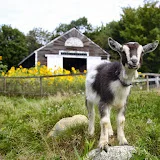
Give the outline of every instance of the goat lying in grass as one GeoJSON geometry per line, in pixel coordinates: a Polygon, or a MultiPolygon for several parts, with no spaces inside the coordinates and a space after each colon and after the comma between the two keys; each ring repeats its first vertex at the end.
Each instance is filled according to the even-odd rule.
{"type": "Polygon", "coordinates": [[[136,42],[130,42],[123,45],[120,44],[111,38],[109,38],[108,43],[112,50],[116,51],[120,54],[121,60],[120,62],[110,62],[112,63],[103,62],[103,63],[93,67],[92,69],[88,71],[86,79],[86,106],[88,111],[89,123],[89,134],[92,135],[94,134],[94,125],[95,117],[94,104],[98,104],[100,116],[101,120],[100,119],[101,132],[100,137],[99,146],[101,150],[107,150],[109,141],[109,137],[113,135],[113,132],[110,120],[110,112],[112,107],[116,107],[118,109],[117,124],[117,136],[120,145],[127,145],[128,143],[125,137],[124,131],[125,113],[126,103],[128,95],[129,95],[131,86],[134,78],[138,77],[137,69],[139,69],[142,63],[143,54],[154,51],[158,45],[158,41],[153,42],[143,46],[136,42]]]}

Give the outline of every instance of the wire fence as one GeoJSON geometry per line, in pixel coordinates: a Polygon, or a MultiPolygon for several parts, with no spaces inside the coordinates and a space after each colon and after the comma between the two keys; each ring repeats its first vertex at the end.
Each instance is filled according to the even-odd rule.
{"type": "MultiPolygon", "coordinates": [[[[29,77],[0,77],[0,94],[7,95],[19,95],[38,96],[43,96],[54,95],[58,93],[62,94],[67,92],[77,93],[84,92],[85,90],[85,74],[70,74],[68,75],[59,75],[45,76],[41,76],[35,77],[37,76],[29,77]]],[[[148,91],[153,88],[159,88],[160,86],[160,74],[146,73],[139,75],[139,78],[134,81],[133,86],[134,90],[146,90],[148,91]]]]}
{"type": "Polygon", "coordinates": [[[140,75],[139,73],[139,78],[134,81],[134,87],[138,89],[143,90],[150,91],[152,89],[159,89],[160,85],[160,74],[150,73],[141,73],[140,75]]]}
{"type": "Polygon", "coordinates": [[[59,92],[63,94],[63,93],[70,92],[76,93],[81,92],[85,90],[84,81],[85,83],[85,74],[71,74],[69,75],[59,75],[45,76],[21,77],[0,77],[0,92],[1,94],[10,95],[20,95],[37,96],[41,96],[54,95],[58,93],[59,92]]]}

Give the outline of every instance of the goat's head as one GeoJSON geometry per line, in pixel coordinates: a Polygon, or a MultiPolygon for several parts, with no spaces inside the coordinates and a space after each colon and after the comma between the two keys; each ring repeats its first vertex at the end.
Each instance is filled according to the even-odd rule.
{"type": "Polygon", "coordinates": [[[119,44],[118,42],[114,40],[110,37],[108,39],[108,43],[112,50],[116,51],[120,54],[121,58],[121,61],[123,66],[128,68],[129,69],[136,69],[140,68],[140,67],[142,63],[142,58],[145,53],[148,53],[154,51],[157,47],[159,42],[157,39],[155,42],[147,44],[148,45],[143,46],[141,45],[137,42],[129,42],[123,45],[119,44]]]}

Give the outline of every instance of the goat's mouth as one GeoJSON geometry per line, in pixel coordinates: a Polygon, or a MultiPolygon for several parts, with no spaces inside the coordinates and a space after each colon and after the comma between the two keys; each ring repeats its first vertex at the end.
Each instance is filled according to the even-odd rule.
{"type": "Polygon", "coordinates": [[[134,70],[138,69],[138,65],[128,64],[128,68],[131,69],[136,69],[134,70]]]}

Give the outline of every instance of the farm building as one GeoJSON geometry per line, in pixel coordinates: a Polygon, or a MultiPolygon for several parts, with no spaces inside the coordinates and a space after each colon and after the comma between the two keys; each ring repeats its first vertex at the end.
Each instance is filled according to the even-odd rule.
{"type": "Polygon", "coordinates": [[[90,67],[90,66],[103,60],[109,60],[109,54],[99,46],[92,41],[79,31],[75,28],[72,28],[72,29],[68,31],[62,35],[56,38],[44,46],[36,50],[28,56],[21,61],[18,65],[21,65],[26,68],[34,67],[39,61],[42,65],[46,65],[48,68],[52,68],[54,70],[58,68],[59,67],[64,68],[70,71],[72,66],[76,69],[78,69],[82,72],[90,67]]]}

